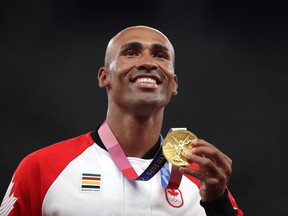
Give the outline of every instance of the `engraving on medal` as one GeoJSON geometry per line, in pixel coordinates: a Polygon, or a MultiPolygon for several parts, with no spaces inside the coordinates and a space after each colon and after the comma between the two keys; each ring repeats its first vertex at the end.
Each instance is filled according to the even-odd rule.
{"type": "Polygon", "coordinates": [[[179,130],[176,130],[169,132],[163,141],[162,147],[164,156],[168,161],[177,166],[185,166],[189,164],[186,158],[187,153],[191,151],[192,149],[192,141],[193,139],[197,139],[196,135],[191,132],[187,130],[181,130],[183,129],[179,130]]]}

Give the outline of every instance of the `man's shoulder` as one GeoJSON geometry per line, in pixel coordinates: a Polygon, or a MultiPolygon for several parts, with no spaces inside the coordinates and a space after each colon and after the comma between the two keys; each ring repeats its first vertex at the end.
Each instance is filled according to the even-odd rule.
{"type": "Polygon", "coordinates": [[[89,147],[94,144],[94,142],[91,136],[90,132],[88,133],[82,134],[78,136],[61,141],[42,148],[31,153],[24,158],[24,161],[31,162],[44,163],[48,164],[50,163],[54,163],[57,161],[66,161],[72,160],[79,155],[89,147]]]}

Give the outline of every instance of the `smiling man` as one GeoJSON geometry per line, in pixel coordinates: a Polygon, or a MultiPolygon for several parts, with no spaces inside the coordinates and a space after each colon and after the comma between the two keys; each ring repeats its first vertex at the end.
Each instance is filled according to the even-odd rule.
{"type": "Polygon", "coordinates": [[[133,156],[142,157],[147,151],[153,147],[159,138],[161,128],[163,119],[164,108],[169,102],[172,95],[177,93],[177,78],[174,72],[174,51],[172,46],[168,39],[159,32],[146,27],[133,27],[125,30],[116,35],[109,43],[107,48],[105,60],[105,66],[99,70],[99,86],[106,87],[108,96],[108,106],[107,119],[108,123],[127,156],[133,156]]]}
{"type": "Polygon", "coordinates": [[[174,50],[172,45],[165,35],[156,29],[145,26],[133,26],[123,30],[111,39],[107,47],[104,66],[100,68],[98,74],[99,86],[106,89],[108,97],[107,115],[102,123],[99,123],[96,130],[68,140],[63,141],[39,150],[27,156],[20,164],[14,174],[0,209],[0,215],[121,215],[125,216],[130,215],[183,215],[195,216],[208,215],[212,216],[221,215],[243,215],[227,188],[227,184],[231,173],[232,160],[213,145],[201,139],[192,140],[193,149],[185,156],[190,165],[183,167],[179,167],[169,164],[163,155],[161,146],[162,142],[161,130],[165,107],[169,102],[172,96],[177,94],[178,81],[174,69],[174,50]]]}

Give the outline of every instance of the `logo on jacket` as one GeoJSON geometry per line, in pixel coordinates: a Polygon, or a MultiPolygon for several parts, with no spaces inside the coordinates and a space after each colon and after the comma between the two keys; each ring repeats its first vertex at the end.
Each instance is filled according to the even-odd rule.
{"type": "Polygon", "coordinates": [[[80,190],[83,192],[93,192],[100,191],[101,187],[101,174],[87,173],[82,173],[81,182],[81,186],[80,190]]]}
{"type": "Polygon", "coordinates": [[[178,189],[165,189],[165,193],[167,202],[173,207],[178,208],[180,208],[184,203],[183,197],[182,196],[182,192],[178,189]]]}
{"type": "Polygon", "coordinates": [[[18,198],[16,197],[14,197],[14,193],[12,191],[14,185],[13,178],[12,179],[6,192],[2,203],[0,207],[0,215],[3,216],[8,216],[10,212],[11,212],[14,207],[14,205],[18,198]]]}

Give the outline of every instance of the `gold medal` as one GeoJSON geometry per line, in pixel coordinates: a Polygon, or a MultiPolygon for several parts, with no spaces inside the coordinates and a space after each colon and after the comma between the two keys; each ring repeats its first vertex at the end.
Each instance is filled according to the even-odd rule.
{"type": "Polygon", "coordinates": [[[166,159],[171,163],[177,166],[185,166],[189,164],[186,158],[187,153],[191,151],[192,149],[192,141],[193,139],[197,139],[196,135],[191,132],[187,130],[181,129],[177,129],[179,130],[174,130],[168,133],[164,140],[163,141],[162,147],[163,153],[166,159]]]}

